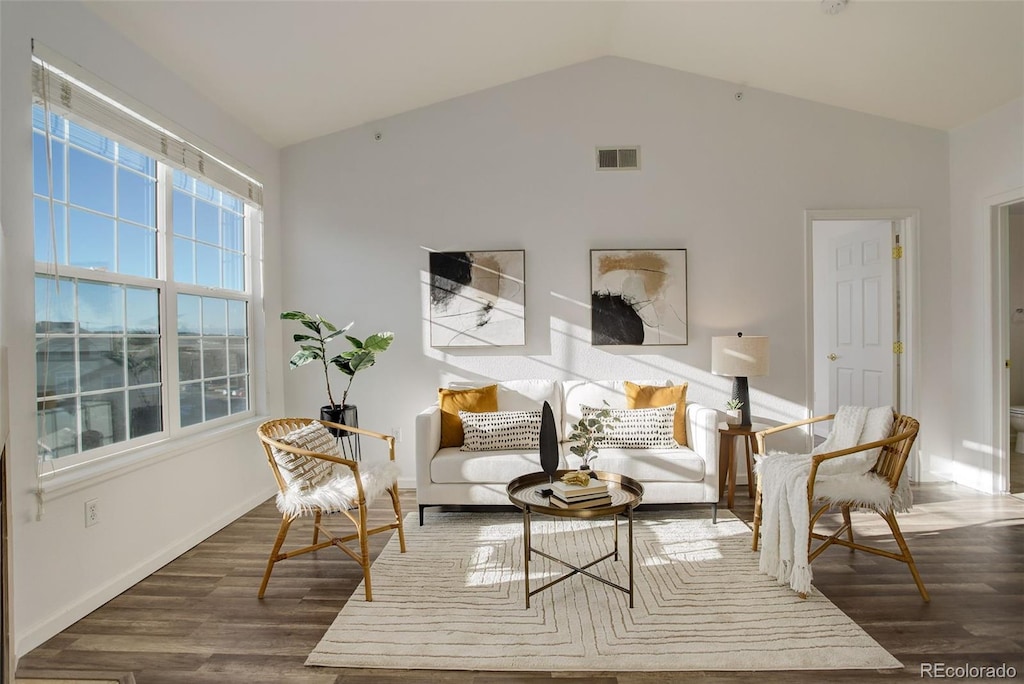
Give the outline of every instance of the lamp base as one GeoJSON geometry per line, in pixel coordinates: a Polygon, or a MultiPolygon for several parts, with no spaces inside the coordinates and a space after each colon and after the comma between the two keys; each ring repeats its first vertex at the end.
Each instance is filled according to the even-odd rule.
{"type": "Polygon", "coordinates": [[[747,376],[736,376],[733,381],[732,398],[741,402],[741,417],[739,427],[749,428],[752,424],[750,410],[748,380],[747,376]]]}

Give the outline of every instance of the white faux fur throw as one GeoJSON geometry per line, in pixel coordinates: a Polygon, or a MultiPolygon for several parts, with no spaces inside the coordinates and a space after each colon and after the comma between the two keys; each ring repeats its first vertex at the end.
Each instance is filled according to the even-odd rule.
{"type": "MultiPolygon", "coordinates": [[[[870,409],[866,407],[841,406],[836,413],[831,431],[826,440],[809,454],[772,453],[768,458],[758,458],[755,467],[760,477],[762,494],[762,506],[760,571],[777,579],[781,585],[788,583],[797,593],[808,594],[811,588],[812,573],[808,559],[807,538],[809,522],[807,483],[812,455],[849,448],[858,444],[885,439],[891,428],[892,408],[870,409]]],[[[878,449],[843,463],[849,456],[832,460],[835,465],[830,468],[820,466],[815,488],[816,495],[828,500],[849,501],[855,492],[864,496],[865,506],[883,506],[891,497],[888,486],[883,479],[868,473],[878,456],[878,449]]]]}
{"type": "MultiPolygon", "coordinates": [[[[346,469],[347,475],[336,475],[325,483],[311,490],[303,491],[298,486],[291,486],[287,489],[278,493],[276,499],[277,508],[284,514],[293,518],[314,513],[318,510],[325,513],[347,510],[355,505],[358,493],[354,476],[346,469]]],[[[399,475],[399,468],[393,461],[388,462],[359,470],[367,506],[394,483],[399,475]]]]}

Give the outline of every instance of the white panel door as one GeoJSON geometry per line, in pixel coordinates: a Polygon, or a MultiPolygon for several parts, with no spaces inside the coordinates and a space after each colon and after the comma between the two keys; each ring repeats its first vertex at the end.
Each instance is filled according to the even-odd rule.
{"type": "Polygon", "coordinates": [[[841,405],[885,406],[895,404],[894,299],[892,245],[893,227],[891,221],[829,221],[822,231],[814,232],[814,239],[826,239],[827,249],[816,252],[815,269],[824,269],[815,280],[815,413],[821,415],[834,412],[841,405]]]}

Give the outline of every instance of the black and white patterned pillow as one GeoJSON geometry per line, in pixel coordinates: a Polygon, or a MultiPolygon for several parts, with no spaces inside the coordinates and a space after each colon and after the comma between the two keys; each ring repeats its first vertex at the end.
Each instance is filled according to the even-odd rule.
{"type": "MultiPolygon", "coordinates": [[[[608,409],[611,420],[606,427],[606,439],[598,444],[599,448],[674,448],[679,447],[674,437],[674,417],[676,409],[675,403],[664,407],[639,409],[608,409]]],[[[584,418],[590,417],[603,409],[586,406],[581,406],[581,413],[584,418]]]]}
{"type": "Polygon", "coordinates": [[[459,417],[463,424],[464,443],[460,451],[486,451],[539,449],[539,437],[541,422],[541,410],[535,411],[515,411],[475,412],[459,411],[459,417]]]}

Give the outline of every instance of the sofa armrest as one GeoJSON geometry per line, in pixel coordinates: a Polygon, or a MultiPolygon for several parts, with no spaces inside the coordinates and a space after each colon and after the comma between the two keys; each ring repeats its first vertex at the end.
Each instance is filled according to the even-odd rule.
{"type": "Polygon", "coordinates": [[[435,404],[420,412],[415,418],[415,444],[417,489],[424,492],[431,483],[430,470],[431,461],[439,449],[440,439],[441,414],[439,406],[435,404]]]}
{"type": "Polygon", "coordinates": [[[716,410],[694,403],[689,403],[686,408],[687,428],[687,436],[689,447],[705,460],[706,482],[714,486],[716,494],[719,486],[719,433],[718,429],[719,415],[716,410]]]}

